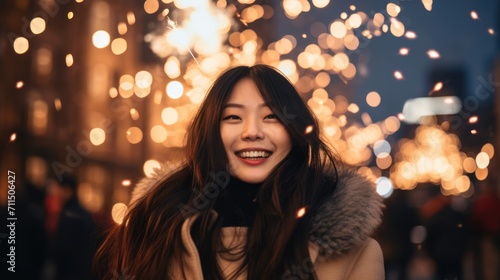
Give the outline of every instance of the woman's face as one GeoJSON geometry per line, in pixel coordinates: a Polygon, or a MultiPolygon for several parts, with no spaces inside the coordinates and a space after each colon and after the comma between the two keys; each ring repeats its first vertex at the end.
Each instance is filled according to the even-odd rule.
{"type": "Polygon", "coordinates": [[[271,110],[264,101],[254,82],[249,78],[244,78],[237,82],[223,110],[221,124],[221,136],[228,158],[230,174],[248,183],[262,183],[271,171],[289,152],[292,146],[290,137],[283,124],[279,121],[271,110]]]}

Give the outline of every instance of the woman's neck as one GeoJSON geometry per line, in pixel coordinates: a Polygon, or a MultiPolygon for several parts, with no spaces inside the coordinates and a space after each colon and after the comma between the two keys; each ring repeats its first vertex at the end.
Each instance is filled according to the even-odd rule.
{"type": "Polygon", "coordinates": [[[214,206],[214,209],[218,214],[222,222],[222,227],[228,227],[237,226],[248,227],[252,226],[256,210],[256,206],[255,199],[262,183],[254,184],[245,182],[235,177],[231,176],[228,185],[221,193],[214,206]]]}

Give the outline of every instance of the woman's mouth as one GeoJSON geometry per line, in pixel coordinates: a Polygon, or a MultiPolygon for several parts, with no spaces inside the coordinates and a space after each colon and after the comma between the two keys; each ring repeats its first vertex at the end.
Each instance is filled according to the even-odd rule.
{"type": "Polygon", "coordinates": [[[273,153],[268,151],[262,150],[253,150],[249,151],[239,151],[235,153],[236,155],[237,156],[245,160],[254,160],[256,161],[265,159],[269,157],[269,156],[273,153]]]}

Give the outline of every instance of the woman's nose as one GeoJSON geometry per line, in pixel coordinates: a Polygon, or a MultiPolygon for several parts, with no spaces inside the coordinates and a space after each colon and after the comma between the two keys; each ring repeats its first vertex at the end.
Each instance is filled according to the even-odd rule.
{"type": "Polygon", "coordinates": [[[251,140],[262,139],[264,138],[264,134],[262,130],[262,126],[259,121],[250,119],[247,119],[244,123],[243,130],[241,135],[243,140],[251,140]]]}

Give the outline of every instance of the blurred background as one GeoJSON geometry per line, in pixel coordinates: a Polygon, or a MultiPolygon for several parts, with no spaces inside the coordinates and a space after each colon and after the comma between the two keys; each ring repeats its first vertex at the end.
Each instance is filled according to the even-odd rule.
{"type": "MultiPolygon", "coordinates": [[[[15,217],[15,275],[27,279],[86,279],[91,257],[102,238],[103,229],[114,223],[120,223],[134,185],[162,163],[180,160],[186,128],[215,77],[228,66],[264,63],[275,66],[289,77],[320,121],[324,135],[343,159],[376,182],[378,193],[385,198],[384,222],[375,235],[384,252],[387,279],[500,279],[500,192],[498,151],[500,147],[500,100],[497,96],[500,89],[500,6],[497,0],[397,0],[375,1],[285,0],[281,1],[259,0],[11,0],[0,2],[0,155],[0,216],[6,225],[15,217]]],[[[0,227],[0,254],[9,261],[11,228],[0,227]]],[[[13,265],[2,261],[2,271],[10,280],[13,274],[6,270],[13,265]]],[[[116,272],[116,279],[133,279],[126,275],[116,272]]]]}

